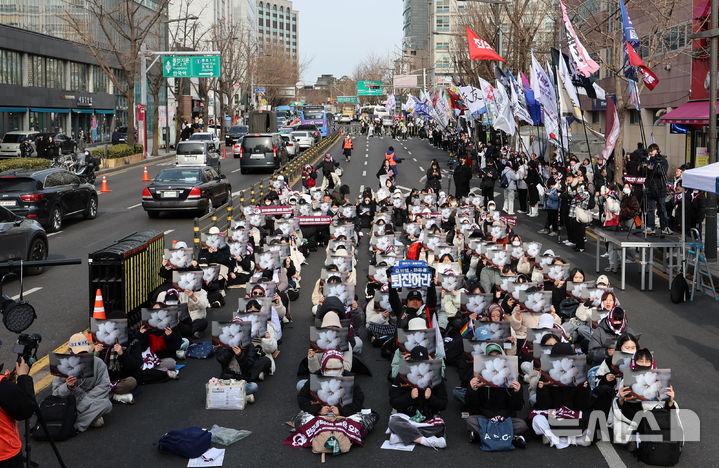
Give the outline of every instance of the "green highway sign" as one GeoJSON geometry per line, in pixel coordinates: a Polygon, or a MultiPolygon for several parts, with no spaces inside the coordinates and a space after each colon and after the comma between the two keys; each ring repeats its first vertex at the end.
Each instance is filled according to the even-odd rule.
{"type": "Polygon", "coordinates": [[[162,56],[163,76],[167,78],[211,78],[220,76],[221,64],[221,59],[219,55],[199,55],[195,56],[181,55],[162,56]]]}
{"type": "Polygon", "coordinates": [[[357,82],[357,96],[380,96],[384,95],[384,91],[382,81],[374,80],[361,80],[357,82]]]}
{"type": "Polygon", "coordinates": [[[339,104],[340,103],[347,103],[356,105],[360,103],[359,102],[358,96],[337,96],[337,100],[335,101],[339,104]]]}

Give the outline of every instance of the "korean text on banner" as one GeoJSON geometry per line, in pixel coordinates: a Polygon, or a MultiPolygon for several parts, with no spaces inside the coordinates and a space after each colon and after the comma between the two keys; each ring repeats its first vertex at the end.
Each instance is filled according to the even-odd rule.
{"type": "Polygon", "coordinates": [[[426,262],[422,261],[408,261],[404,260],[392,268],[391,273],[391,283],[393,287],[412,288],[417,288],[430,287],[432,280],[432,274],[426,262]]]}

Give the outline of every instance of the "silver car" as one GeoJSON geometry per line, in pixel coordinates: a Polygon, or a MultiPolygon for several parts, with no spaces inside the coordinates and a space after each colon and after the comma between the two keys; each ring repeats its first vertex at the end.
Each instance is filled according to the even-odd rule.
{"type": "MultiPolygon", "coordinates": [[[[48,242],[45,230],[37,221],[18,216],[4,207],[0,207],[0,241],[0,262],[12,260],[45,260],[48,255],[48,242]]],[[[38,274],[42,272],[43,267],[26,268],[27,274],[38,274]]]]}
{"type": "Polygon", "coordinates": [[[297,141],[300,150],[304,150],[310,148],[314,143],[314,139],[311,132],[306,130],[301,131],[293,131],[290,135],[297,141]]]}

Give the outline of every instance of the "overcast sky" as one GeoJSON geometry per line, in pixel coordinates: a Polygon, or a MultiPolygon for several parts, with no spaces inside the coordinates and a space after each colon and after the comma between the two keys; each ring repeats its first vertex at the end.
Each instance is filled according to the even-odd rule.
{"type": "Polygon", "coordinates": [[[302,79],[312,85],[320,74],[332,74],[338,77],[351,74],[356,64],[369,54],[373,53],[384,56],[399,49],[402,37],[402,0],[293,0],[293,8],[299,12],[300,35],[299,39],[300,55],[303,60],[312,60],[302,79]]]}

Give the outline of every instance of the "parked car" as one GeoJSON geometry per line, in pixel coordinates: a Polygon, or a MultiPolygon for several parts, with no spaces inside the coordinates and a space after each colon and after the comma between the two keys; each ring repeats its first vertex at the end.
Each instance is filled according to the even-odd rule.
{"type": "Polygon", "coordinates": [[[220,172],[220,154],[214,142],[205,140],[198,141],[187,141],[179,142],[176,147],[176,161],[177,165],[186,166],[212,166],[216,171],[220,172]]]}
{"type": "Polygon", "coordinates": [[[33,131],[10,131],[5,134],[0,145],[0,157],[12,158],[21,156],[21,144],[29,140],[33,147],[33,153],[35,153],[34,145],[33,141],[39,132],[33,131]]]}
{"type": "Polygon", "coordinates": [[[245,125],[236,125],[231,127],[227,132],[225,138],[225,142],[226,146],[231,146],[238,142],[241,138],[249,132],[249,127],[245,125]]]}
{"type": "Polygon", "coordinates": [[[279,168],[288,161],[288,157],[287,152],[279,133],[250,133],[243,138],[240,147],[239,158],[240,156],[240,173],[245,174],[250,170],[262,169],[273,171],[279,168]]]}
{"type": "Polygon", "coordinates": [[[287,150],[288,159],[293,159],[299,152],[299,145],[297,141],[290,135],[281,135],[281,138],[285,146],[286,152],[287,150]]]}
{"type": "MultiPolygon", "coordinates": [[[[0,262],[15,260],[41,261],[46,259],[48,255],[48,242],[45,230],[36,220],[28,219],[15,214],[4,207],[0,207],[0,237],[3,241],[0,245],[0,262]]],[[[43,267],[26,267],[25,271],[30,274],[37,274],[43,271],[43,267]]]]}
{"type": "Polygon", "coordinates": [[[36,220],[45,227],[48,232],[55,232],[61,229],[65,219],[72,216],[81,215],[88,219],[93,219],[97,216],[98,206],[98,196],[94,185],[87,183],[76,175],[62,168],[51,168],[39,170],[19,170],[7,171],[0,174],[0,206],[5,207],[17,215],[36,220]]]}
{"type": "Polygon", "coordinates": [[[142,190],[142,206],[150,218],[157,218],[162,211],[180,212],[185,211],[194,211],[200,213],[208,213],[213,209],[226,203],[231,199],[232,193],[231,186],[225,175],[219,174],[214,168],[207,166],[198,167],[184,166],[177,166],[162,169],[149,185],[142,190]]]}
{"type": "Polygon", "coordinates": [[[295,131],[310,131],[314,139],[314,144],[318,143],[321,139],[321,133],[319,129],[316,125],[312,124],[302,124],[295,127],[295,131]]]}
{"type": "Polygon", "coordinates": [[[219,132],[217,135],[213,132],[197,132],[190,135],[189,141],[206,141],[214,143],[216,148],[220,149],[220,145],[219,132]]]}
{"type": "Polygon", "coordinates": [[[297,142],[300,150],[304,150],[310,148],[314,143],[314,139],[310,131],[293,131],[291,135],[297,142]]]}

